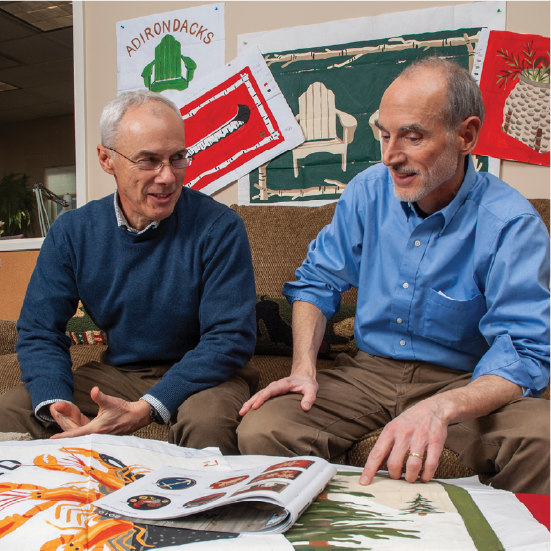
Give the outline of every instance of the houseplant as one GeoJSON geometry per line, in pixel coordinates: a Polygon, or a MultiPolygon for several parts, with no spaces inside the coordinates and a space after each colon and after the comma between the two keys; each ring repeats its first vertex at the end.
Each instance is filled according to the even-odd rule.
{"type": "Polygon", "coordinates": [[[29,227],[31,220],[31,211],[35,206],[35,199],[33,193],[26,188],[27,175],[19,173],[11,173],[4,177],[0,181],[0,220],[2,223],[3,237],[16,235],[22,233],[24,227],[29,227]]]}
{"type": "Polygon", "coordinates": [[[497,83],[500,87],[506,85],[508,81],[513,80],[522,76],[524,79],[535,82],[550,83],[550,74],[549,51],[546,56],[540,56],[536,58],[536,54],[533,48],[533,42],[525,44],[522,54],[515,55],[502,48],[497,51],[497,56],[503,58],[507,67],[500,72],[497,79],[497,83]]]}

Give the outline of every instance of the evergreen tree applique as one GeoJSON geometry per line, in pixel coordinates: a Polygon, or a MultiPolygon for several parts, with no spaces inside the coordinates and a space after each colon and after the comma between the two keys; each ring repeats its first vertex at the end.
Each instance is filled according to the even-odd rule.
{"type": "Polygon", "coordinates": [[[356,477],[358,473],[339,473],[328,485],[293,526],[284,536],[292,543],[296,551],[313,551],[318,548],[340,549],[345,548],[361,551],[371,551],[373,547],[364,544],[365,540],[391,540],[395,538],[399,541],[406,539],[421,539],[419,530],[407,528],[409,520],[399,519],[372,509],[368,501],[361,504],[345,498],[374,498],[372,494],[364,491],[356,492],[350,489],[346,479],[356,477]],[[330,499],[333,493],[335,497],[342,495],[344,501],[330,499]]]}
{"type": "Polygon", "coordinates": [[[412,514],[416,513],[421,516],[429,514],[435,514],[442,513],[442,511],[439,511],[433,507],[430,500],[424,497],[417,493],[417,497],[412,501],[407,503],[411,506],[403,511],[401,514],[412,514]]]}

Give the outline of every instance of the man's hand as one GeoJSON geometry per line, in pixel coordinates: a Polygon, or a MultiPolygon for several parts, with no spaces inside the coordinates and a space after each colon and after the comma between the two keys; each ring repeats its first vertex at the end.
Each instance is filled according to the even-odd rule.
{"type": "Polygon", "coordinates": [[[446,440],[449,425],[487,415],[522,396],[522,389],[516,384],[496,375],[482,375],[464,387],[440,393],[416,404],[387,424],[368,458],[360,479],[361,484],[369,484],[386,459],[390,478],[399,479],[401,475],[403,462],[408,452],[415,454],[407,456],[405,480],[409,482],[415,482],[423,465],[422,456],[426,453],[424,468],[420,478],[420,482],[427,482],[433,477],[438,465],[438,461],[446,440]]]}
{"type": "Polygon", "coordinates": [[[138,429],[151,423],[149,403],[143,400],[139,400],[135,402],[128,402],[124,400],[106,395],[99,391],[98,387],[94,387],[91,391],[91,397],[100,407],[97,417],[91,421],[81,414],[76,405],[58,402],[50,406],[50,411],[55,410],[51,413],[64,431],[51,437],[53,439],[79,436],[96,433],[103,434],[117,434],[122,435],[131,433],[138,429]],[[58,421],[54,412],[59,416],[62,423],[58,421]],[[64,406],[71,406],[71,412],[64,406]]]}
{"type": "Polygon", "coordinates": [[[361,484],[370,484],[377,470],[381,468],[386,458],[390,478],[397,479],[401,477],[404,460],[407,457],[405,480],[409,482],[416,481],[423,465],[423,457],[426,451],[426,457],[423,471],[420,478],[420,482],[429,482],[434,475],[447,437],[448,422],[437,401],[429,399],[421,402],[410,408],[385,426],[369,456],[360,479],[361,484]],[[411,455],[407,456],[408,452],[420,455],[411,455]]]}
{"type": "Polygon", "coordinates": [[[69,402],[59,401],[61,402],[56,402],[49,405],[49,410],[51,415],[63,431],[69,431],[83,426],[89,423],[90,421],[87,417],[83,415],[75,404],[69,402]]]}
{"type": "Polygon", "coordinates": [[[273,397],[290,393],[304,394],[301,403],[302,410],[309,411],[316,399],[317,392],[319,387],[316,381],[316,364],[317,354],[322,341],[326,324],[326,319],[321,310],[312,304],[298,300],[293,303],[292,325],[293,337],[293,366],[290,376],[279,380],[272,383],[249,399],[242,407],[239,413],[242,417],[251,409],[258,409],[264,402],[273,397]]]}
{"type": "Polygon", "coordinates": [[[303,397],[301,401],[301,406],[305,411],[309,410],[315,401],[318,389],[318,384],[313,376],[300,373],[291,374],[290,376],[273,382],[250,398],[242,407],[239,413],[242,417],[251,409],[257,409],[266,401],[272,397],[289,393],[302,393],[303,397]]]}

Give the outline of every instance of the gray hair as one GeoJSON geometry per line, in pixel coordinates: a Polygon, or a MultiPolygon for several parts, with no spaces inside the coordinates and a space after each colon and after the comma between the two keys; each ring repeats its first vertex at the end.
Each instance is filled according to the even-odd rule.
{"type": "Polygon", "coordinates": [[[120,122],[123,117],[128,110],[138,107],[151,101],[159,104],[163,104],[167,106],[171,109],[181,118],[181,114],[177,106],[169,99],[157,93],[152,92],[148,90],[137,90],[123,93],[108,103],[103,110],[100,121],[101,144],[107,148],[113,148],[115,144],[120,122]]]}
{"type": "Polygon", "coordinates": [[[471,116],[477,116],[483,123],[484,117],[484,105],[480,88],[468,71],[454,62],[434,56],[429,56],[415,61],[401,72],[399,77],[409,78],[419,70],[425,68],[438,70],[444,74],[448,84],[447,99],[441,111],[441,117],[448,132],[455,132],[464,120],[471,116]]]}

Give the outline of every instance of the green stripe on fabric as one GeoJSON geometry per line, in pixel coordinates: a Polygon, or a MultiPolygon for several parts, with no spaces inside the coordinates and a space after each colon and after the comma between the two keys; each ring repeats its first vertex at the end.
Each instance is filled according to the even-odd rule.
{"type": "Polygon", "coordinates": [[[478,551],[505,551],[505,549],[490,525],[472,498],[468,491],[460,487],[439,481],[439,482],[446,490],[452,502],[463,519],[468,532],[472,539],[478,551]]]}

